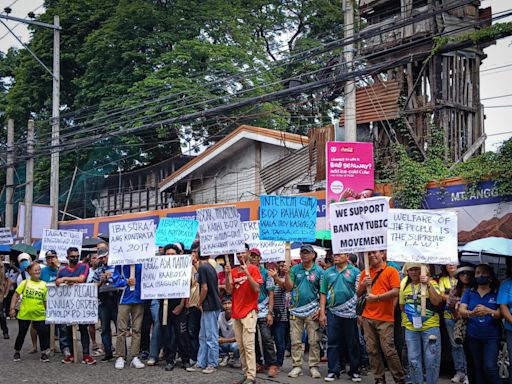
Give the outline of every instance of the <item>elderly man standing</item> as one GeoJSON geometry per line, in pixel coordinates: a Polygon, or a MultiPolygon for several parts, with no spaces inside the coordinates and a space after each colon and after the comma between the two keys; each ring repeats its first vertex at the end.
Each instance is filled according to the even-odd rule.
{"type": "Polygon", "coordinates": [[[290,309],[291,347],[292,351],[293,369],[289,372],[288,377],[296,378],[302,374],[302,360],[303,356],[302,343],[302,338],[305,328],[307,333],[309,346],[309,367],[311,378],[322,378],[318,369],[318,365],[320,361],[320,349],[319,342],[321,337],[319,327],[320,303],[320,286],[324,270],[315,263],[316,253],[311,245],[305,244],[300,248],[301,263],[296,265],[290,269],[286,265],[282,268],[285,273],[285,286],[287,290],[292,292],[292,301],[290,309]]]}
{"type": "Polygon", "coordinates": [[[395,303],[399,295],[400,285],[400,279],[398,271],[392,267],[388,267],[385,261],[386,251],[369,251],[370,277],[362,270],[357,291],[359,298],[371,287],[371,293],[368,293],[364,310],[362,314],[363,329],[371,366],[375,379],[376,384],[385,384],[385,368],[383,356],[386,360],[389,369],[396,383],[405,383],[404,372],[394,344],[394,311],[395,303]]]}

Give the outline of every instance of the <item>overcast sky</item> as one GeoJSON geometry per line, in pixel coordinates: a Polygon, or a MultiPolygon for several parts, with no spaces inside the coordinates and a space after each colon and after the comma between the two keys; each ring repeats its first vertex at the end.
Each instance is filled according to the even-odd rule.
{"type": "MultiPolygon", "coordinates": [[[[487,150],[495,150],[499,144],[512,136],[512,120],[509,116],[512,112],[512,36],[501,40],[485,50],[487,57],[481,67],[481,97],[486,111],[485,130],[488,136],[485,146],[487,150]],[[503,66],[505,68],[496,68],[503,66]]],[[[0,0],[0,10],[7,6],[11,6],[12,10],[11,16],[26,18],[28,12],[33,11],[37,14],[41,13],[43,1],[39,0],[0,0]]],[[[11,36],[4,26],[0,25],[0,50],[5,52],[10,46],[21,47],[15,38],[11,36]]],[[[492,6],[493,14],[498,14],[512,8],[509,0],[482,0],[482,7],[492,6]]],[[[25,25],[10,21],[6,22],[25,43],[30,38],[25,25]]],[[[512,17],[507,17],[496,22],[512,21],[512,17]]]]}

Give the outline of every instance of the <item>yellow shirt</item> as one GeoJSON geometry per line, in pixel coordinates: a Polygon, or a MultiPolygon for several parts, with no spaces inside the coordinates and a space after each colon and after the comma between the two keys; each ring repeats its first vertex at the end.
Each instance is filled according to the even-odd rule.
{"type": "MultiPolygon", "coordinates": [[[[440,293],[443,294],[448,295],[452,288],[454,288],[457,284],[457,279],[454,277],[444,276],[439,279],[439,285],[440,293]]],[[[451,310],[445,309],[443,315],[444,319],[452,319],[454,318],[451,310]]]]}
{"type": "Polygon", "coordinates": [[[47,290],[46,283],[43,281],[36,282],[30,279],[26,279],[20,284],[16,290],[17,294],[22,295],[22,300],[19,312],[17,317],[22,320],[41,321],[45,321],[45,304],[47,296],[47,290]]]}
{"type": "MultiPolygon", "coordinates": [[[[405,286],[402,282],[399,297],[399,303],[405,307],[402,313],[402,326],[411,331],[423,331],[433,327],[439,327],[440,323],[439,314],[427,308],[426,311],[426,316],[422,316],[422,328],[414,328],[413,323],[413,317],[419,316],[421,313],[421,291],[420,284],[414,284],[410,283],[405,286]]],[[[434,281],[430,281],[436,292],[440,293],[438,284],[434,281]]],[[[429,299],[429,293],[427,288],[426,298],[429,299]]]]}

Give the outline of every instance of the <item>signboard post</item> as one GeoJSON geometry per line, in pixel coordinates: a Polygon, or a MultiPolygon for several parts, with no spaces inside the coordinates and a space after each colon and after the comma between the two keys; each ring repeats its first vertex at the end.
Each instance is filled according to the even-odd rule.
{"type": "Polygon", "coordinates": [[[233,253],[240,253],[245,251],[245,238],[242,225],[240,220],[240,216],[235,206],[223,206],[225,207],[207,208],[197,210],[197,219],[199,223],[199,231],[201,255],[219,255],[233,253]]]}
{"type": "Polygon", "coordinates": [[[45,253],[49,250],[55,250],[60,261],[66,261],[67,253],[67,249],[71,247],[77,247],[79,254],[81,253],[83,236],[83,232],[53,229],[44,229],[42,235],[42,241],[39,259],[44,259],[45,253]]]}

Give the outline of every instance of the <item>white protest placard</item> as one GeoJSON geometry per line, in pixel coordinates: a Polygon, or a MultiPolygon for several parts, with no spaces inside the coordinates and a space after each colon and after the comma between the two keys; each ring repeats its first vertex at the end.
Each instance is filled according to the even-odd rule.
{"type": "Polygon", "coordinates": [[[386,237],[388,221],[389,197],[374,197],[365,199],[330,204],[330,222],[333,253],[365,252],[386,249],[386,237]]]}
{"type": "Polygon", "coordinates": [[[71,247],[77,247],[80,256],[82,248],[83,232],[75,231],[52,229],[43,229],[42,237],[41,250],[39,256],[40,259],[44,259],[44,256],[48,250],[55,250],[60,261],[66,261],[67,249],[71,247]]]}
{"type": "Polygon", "coordinates": [[[0,228],[0,245],[11,245],[13,244],[13,240],[11,230],[8,228],[0,228]]]}
{"type": "Polygon", "coordinates": [[[395,209],[389,209],[387,240],[388,244],[387,259],[392,261],[411,262],[431,264],[458,264],[457,219],[456,212],[442,211],[395,209]]]}
{"type": "Polygon", "coordinates": [[[85,284],[63,285],[58,287],[53,284],[47,285],[46,324],[95,324],[98,320],[98,308],[97,287],[95,283],[83,283],[85,284]]]}
{"type": "Polygon", "coordinates": [[[142,265],[141,286],[141,299],[145,300],[154,299],[188,298],[190,294],[190,286],[192,267],[192,255],[166,255],[164,256],[158,256],[151,259],[144,260],[142,265]]]}
{"type": "Polygon", "coordinates": [[[146,259],[154,257],[156,252],[155,237],[155,225],[153,220],[139,220],[141,221],[119,222],[109,223],[109,265],[122,265],[139,264],[146,259]]]}
{"type": "MultiPolygon", "coordinates": [[[[260,240],[260,236],[259,221],[247,221],[242,223],[244,231],[245,241],[249,246],[251,248],[257,248],[261,253],[261,262],[272,262],[285,261],[285,241],[274,241],[260,240]]],[[[235,257],[235,264],[238,264],[238,259],[235,257]]]]}
{"type": "Polygon", "coordinates": [[[243,228],[240,220],[240,216],[235,206],[226,206],[224,207],[197,209],[197,219],[199,223],[200,251],[202,255],[218,255],[234,253],[240,253],[245,251],[245,238],[243,228]]]}

